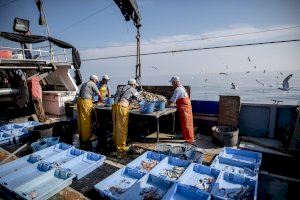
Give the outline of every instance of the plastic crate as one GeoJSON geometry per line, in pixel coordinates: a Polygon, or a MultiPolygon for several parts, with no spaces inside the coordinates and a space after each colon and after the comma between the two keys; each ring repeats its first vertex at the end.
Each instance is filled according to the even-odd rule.
{"type": "Polygon", "coordinates": [[[10,173],[14,173],[24,168],[44,159],[54,156],[72,147],[73,146],[64,143],[60,143],[56,145],[55,145],[29,155],[23,157],[5,164],[1,165],[0,170],[0,178],[1,178],[10,174],[10,173]]]}
{"type": "Polygon", "coordinates": [[[14,139],[14,137],[11,133],[11,131],[1,131],[0,134],[0,146],[9,144],[13,143],[14,139]]]}
{"type": "Polygon", "coordinates": [[[55,156],[48,157],[44,159],[43,160],[50,163],[55,167],[59,167],[63,164],[66,163],[71,160],[85,153],[85,151],[73,147],[65,151],[64,151],[55,155],[55,156]]]}
{"type": "Polygon", "coordinates": [[[45,173],[41,176],[30,181],[25,184],[22,185],[15,189],[15,191],[18,195],[20,197],[24,199],[33,199],[38,200],[43,199],[47,199],[54,195],[72,183],[72,179],[76,176],[75,175],[67,171],[61,169],[58,169],[54,170],[50,170],[49,172],[45,173]]]}
{"type": "Polygon", "coordinates": [[[54,145],[58,143],[59,141],[59,137],[48,137],[50,138],[46,138],[40,139],[37,141],[31,144],[31,147],[34,152],[39,151],[46,148],[54,145]]]}
{"type": "Polygon", "coordinates": [[[44,162],[36,164],[21,169],[16,172],[9,174],[6,176],[0,179],[0,184],[9,190],[12,191],[16,188],[30,181],[31,180],[40,176],[46,172],[52,169],[52,166],[48,163],[42,163],[44,162]]]}
{"type": "Polygon", "coordinates": [[[221,200],[230,199],[253,199],[255,200],[257,197],[257,187],[258,183],[257,180],[250,179],[240,175],[224,172],[225,173],[221,173],[213,188],[211,192],[211,194],[214,198],[215,199],[223,199],[221,200]],[[243,197],[237,195],[241,195],[243,194],[242,190],[243,191],[245,196],[243,197]],[[247,193],[250,196],[246,196],[247,193]],[[248,187],[248,191],[246,190],[248,187]]]}
{"type": "Polygon", "coordinates": [[[27,128],[35,126],[42,125],[42,123],[34,121],[29,121],[22,124],[22,125],[27,128]]]}
{"type": "Polygon", "coordinates": [[[152,169],[150,173],[156,176],[166,179],[170,181],[177,181],[177,180],[183,173],[190,164],[190,162],[181,160],[179,158],[171,157],[167,157],[163,159],[156,167],[152,169]],[[176,178],[177,177],[171,178],[169,177],[164,174],[165,170],[171,170],[175,167],[180,167],[184,168],[180,176],[176,178]]]}
{"type": "Polygon", "coordinates": [[[142,168],[142,164],[141,164],[143,161],[147,163],[151,162],[152,161],[157,161],[157,164],[163,160],[166,156],[165,154],[155,153],[157,152],[146,151],[148,152],[146,152],[128,164],[127,165],[128,167],[135,168],[137,169],[146,172],[150,172],[147,170],[142,168]]]}
{"type": "Polygon", "coordinates": [[[94,188],[100,192],[100,194],[114,200],[119,199],[124,199],[124,195],[127,190],[136,182],[146,174],[136,169],[133,169],[128,167],[124,167],[111,175],[94,186],[94,188]]]}
{"type": "Polygon", "coordinates": [[[162,199],[168,191],[173,185],[175,183],[160,178],[150,174],[148,174],[144,176],[138,181],[130,188],[124,194],[124,199],[131,199],[138,200],[151,199],[150,196],[153,199],[162,199]]]}
{"type": "Polygon", "coordinates": [[[246,163],[241,161],[229,159],[230,158],[221,157],[217,156],[214,160],[211,165],[211,167],[217,169],[221,171],[225,171],[231,173],[235,173],[240,175],[245,176],[249,178],[256,179],[258,178],[258,173],[259,169],[257,165],[253,164],[246,163]]]}
{"type": "Polygon", "coordinates": [[[235,149],[231,148],[225,147],[219,155],[221,157],[229,158],[229,159],[241,161],[246,163],[253,164],[260,166],[261,164],[262,159],[262,155],[261,153],[244,150],[235,149]]]}
{"type": "Polygon", "coordinates": [[[162,200],[209,200],[211,199],[210,194],[201,190],[185,185],[184,185],[177,183],[178,184],[174,184],[173,186],[164,197],[162,200]]]}
{"type": "Polygon", "coordinates": [[[78,180],[80,179],[103,164],[103,163],[106,158],[105,156],[99,154],[88,152],[89,153],[85,153],[61,165],[60,167],[69,170],[76,175],[76,179],[78,180]]]}
{"type": "Polygon", "coordinates": [[[0,127],[0,131],[7,131],[17,129],[21,129],[25,127],[21,124],[8,124],[0,127]]]}
{"type": "Polygon", "coordinates": [[[220,173],[220,171],[216,169],[210,168],[210,167],[194,163],[192,163],[186,170],[178,181],[179,183],[200,189],[207,192],[210,192],[212,188],[220,173]],[[202,183],[206,184],[204,185],[204,187],[202,183]]]}

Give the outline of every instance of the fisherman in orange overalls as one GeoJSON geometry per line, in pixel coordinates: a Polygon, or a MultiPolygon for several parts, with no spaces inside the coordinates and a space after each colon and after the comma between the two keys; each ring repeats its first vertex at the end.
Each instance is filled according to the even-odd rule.
{"type": "Polygon", "coordinates": [[[182,133],[184,138],[187,143],[194,143],[194,136],[193,117],[191,103],[190,99],[186,90],[181,84],[180,86],[180,78],[177,76],[173,76],[170,81],[175,89],[175,90],[170,100],[171,102],[176,103],[178,114],[179,112],[180,126],[181,124],[182,133]]]}

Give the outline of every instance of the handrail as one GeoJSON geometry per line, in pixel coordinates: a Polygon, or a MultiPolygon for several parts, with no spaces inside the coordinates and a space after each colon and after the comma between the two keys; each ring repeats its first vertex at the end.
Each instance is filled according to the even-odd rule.
{"type": "MultiPolygon", "coordinates": [[[[51,53],[50,51],[42,50],[41,51],[41,47],[40,47],[36,49],[28,49],[20,48],[8,47],[4,47],[0,46],[0,50],[1,49],[18,50],[18,53],[19,55],[21,51],[22,52],[22,56],[25,61],[25,51],[36,52],[38,53],[38,58],[37,56],[35,60],[39,60],[39,58],[49,58],[49,60],[54,60],[57,61],[61,60],[68,61],[68,56],[72,55],[71,54],[67,52],[65,48],[62,48],[62,50],[54,50],[52,49],[53,52],[58,52],[58,54],[52,54],[52,59],[51,58],[51,53]],[[64,58],[59,59],[59,56],[64,56],[64,58]],[[42,53],[46,53],[46,55],[42,55],[42,53]],[[54,59],[55,56],[58,59],[54,59]],[[61,52],[63,53],[60,53],[61,52]]],[[[28,60],[27,58],[26,60],[28,60]]]]}

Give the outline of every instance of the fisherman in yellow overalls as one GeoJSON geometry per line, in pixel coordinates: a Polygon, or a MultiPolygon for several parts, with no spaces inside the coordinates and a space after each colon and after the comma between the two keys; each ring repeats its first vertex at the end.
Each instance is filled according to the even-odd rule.
{"type": "Polygon", "coordinates": [[[103,80],[99,81],[99,85],[98,86],[102,99],[102,100],[107,97],[111,97],[110,89],[108,85],[108,81],[111,79],[107,76],[109,75],[104,75],[103,77],[102,75],[102,79],[103,80]]]}
{"type": "Polygon", "coordinates": [[[86,145],[89,140],[91,136],[92,128],[92,114],[91,112],[93,105],[92,99],[94,94],[97,94],[99,98],[99,101],[103,101],[100,93],[96,85],[98,81],[98,77],[95,75],[91,75],[89,81],[83,84],[82,85],[80,90],[79,97],[77,100],[77,110],[78,112],[77,117],[77,121],[80,138],[80,142],[82,146],[86,145]]]}
{"type": "Polygon", "coordinates": [[[113,139],[114,145],[115,145],[118,152],[124,152],[128,150],[128,146],[127,148],[126,143],[128,133],[128,129],[129,111],[130,110],[129,106],[130,102],[133,98],[137,98],[139,101],[139,94],[137,90],[136,89],[137,83],[135,79],[131,79],[128,81],[128,85],[123,86],[118,88],[115,97],[115,103],[112,107],[112,111],[113,131],[113,139]]]}

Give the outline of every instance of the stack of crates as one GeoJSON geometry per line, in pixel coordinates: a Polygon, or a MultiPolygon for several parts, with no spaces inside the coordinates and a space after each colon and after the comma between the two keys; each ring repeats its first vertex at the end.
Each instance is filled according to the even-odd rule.
{"type": "Polygon", "coordinates": [[[35,126],[41,125],[41,123],[33,121],[27,121],[29,122],[15,124],[15,123],[5,125],[0,127],[0,146],[5,145],[10,145],[14,143],[18,143],[21,138],[26,136],[30,133],[28,133],[28,128],[35,126]]]}
{"type": "Polygon", "coordinates": [[[261,164],[262,158],[262,154],[260,153],[237,149],[225,147],[219,155],[214,160],[211,165],[212,168],[220,170],[220,174],[210,194],[216,199],[256,199],[257,197],[258,178],[259,168],[261,164]]]}
{"type": "Polygon", "coordinates": [[[116,200],[135,199],[139,200],[148,199],[162,199],[183,200],[188,199],[192,200],[223,199],[235,199],[239,197],[249,197],[256,199],[258,180],[258,172],[261,161],[261,154],[243,150],[239,150],[225,147],[221,153],[217,156],[210,167],[184,160],[164,154],[148,151],[125,166],[110,176],[95,185],[95,189],[99,191],[101,195],[110,199],[116,200]],[[180,173],[176,176],[166,175],[165,171],[173,169],[181,169],[180,173]]]}

